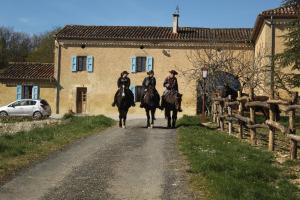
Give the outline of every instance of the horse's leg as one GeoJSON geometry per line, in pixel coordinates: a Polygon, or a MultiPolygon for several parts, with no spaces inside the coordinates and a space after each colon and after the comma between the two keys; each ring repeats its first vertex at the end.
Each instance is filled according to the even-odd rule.
{"type": "Polygon", "coordinates": [[[122,112],[119,108],[119,126],[121,129],[122,125],[122,112]]]}
{"type": "Polygon", "coordinates": [[[171,114],[169,109],[165,109],[165,115],[167,119],[168,123],[167,128],[171,128],[171,114]]]}
{"type": "Polygon", "coordinates": [[[178,111],[177,110],[173,110],[172,117],[172,128],[176,128],[176,124],[177,116],[178,111]]]}
{"type": "Polygon", "coordinates": [[[123,115],[123,128],[126,128],[126,122],[128,110],[124,110],[123,115]]]}
{"type": "Polygon", "coordinates": [[[156,109],[154,107],[151,111],[151,128],[153,128],[154,123],[155,113],[156,109]]]}
{"type": "Polygon", "coordinates": [[[147,108],[144,110],[146,111],[147,121],[147,128],[150,128],[150,118],[149,109],[147,108]]]}

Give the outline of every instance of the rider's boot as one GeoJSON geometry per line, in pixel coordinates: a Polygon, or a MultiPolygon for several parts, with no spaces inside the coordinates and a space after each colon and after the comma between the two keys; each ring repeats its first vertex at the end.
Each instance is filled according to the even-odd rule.
{"type": "Polygon", "coordinates": [[[144,108],[144,99],[143,98],[141,99],[140,108],[144,108]]]}

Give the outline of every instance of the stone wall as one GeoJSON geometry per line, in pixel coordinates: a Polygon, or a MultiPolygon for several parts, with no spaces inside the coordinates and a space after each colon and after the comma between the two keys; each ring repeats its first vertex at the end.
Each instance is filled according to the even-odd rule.
{"type": "Polygon", "coordinates": [[[47,120],[32,121],[28,121],[12,123],[0,123],[0,136],[3,135],[13,135],[19,132],[23,132],[22,131],[26,132],[36,128],[43,128],[47,126],[50,126],[60,124],[64,122],[62,120],[46,119],[47,120]]]}

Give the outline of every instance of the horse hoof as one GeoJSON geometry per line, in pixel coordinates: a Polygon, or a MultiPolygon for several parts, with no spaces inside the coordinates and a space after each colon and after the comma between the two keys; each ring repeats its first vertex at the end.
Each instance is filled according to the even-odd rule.
{"type": "Polygon", "coordinates": [[[126,126],[122,126],[123,129],[126,129],[126,126]]]}
{"type": "Polygon", "coordinates": [[[154,127],[153,124],[149,127],[152,129],[154,127]]]}

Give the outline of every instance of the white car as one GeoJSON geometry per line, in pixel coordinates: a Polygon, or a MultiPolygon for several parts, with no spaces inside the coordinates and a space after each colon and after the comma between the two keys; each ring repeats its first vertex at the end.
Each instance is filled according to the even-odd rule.
{"type": "Polygon", "coordinates": [[[0,117],[16,116],[33,117],[33,119],[40,119],[44,117],[49,117],[51,114],[51,108],[47,101],[42,99],[38,100],[28,99],[21,99],[23,100],[18,100],[14,102],[9,104],[6,106],[0,107],[0,117]]]}

